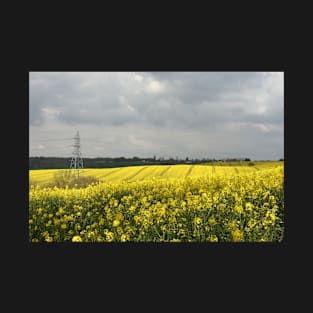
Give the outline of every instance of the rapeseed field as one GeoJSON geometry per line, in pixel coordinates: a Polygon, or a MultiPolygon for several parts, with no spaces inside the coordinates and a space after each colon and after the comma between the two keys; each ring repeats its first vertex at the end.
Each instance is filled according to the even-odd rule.
{"type": "Polygon", "coordinates": [[[273,162],[267,165],[250,167],[190,165],[160,166],[148,166],[125,168],[99,169],[85,169],[82,173],[97,177],[100,181],[85,188],[69,188],[45,187],[45,183],[49,181],[56,170],[30,171],[29,210],[29,241],[34,242],[282,242],[284,234],[284,164],[273,162]]]}

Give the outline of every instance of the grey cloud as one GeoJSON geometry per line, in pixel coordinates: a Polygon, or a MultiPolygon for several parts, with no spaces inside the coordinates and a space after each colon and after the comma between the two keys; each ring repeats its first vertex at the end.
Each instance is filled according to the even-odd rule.
{"type": "Polygon", "coordinates": [[[176,73],[165,73],[153,72],[151,76],[167,84],[168,94],[150,98],[148,100],[143,97],[139,99],[135,99],[138,107],[142,108],[142,113],[147,122],[155,123],[157,125],[163,125],[169,123],[177,127],[194,127],[196,126],[217,123],[227,120],[245,120],[247,117],[253,120],[265,119],[266,115],[261,116],[249,113],[246,113],[243,107],[254,106],[254,93],[258,94],[258,89],[262,88],[262,83],[265,78],[263,73],[176,73]],[[244,90],[246,94],[241,94],[244,90]]]}
{"type": "MultiPolygon", "coordinates": [[[[282,158],[283,148],[283,75],[269,73],[255,72],[151,72],[138,73],[118,72],[72,72],[51,72],[47,73],[34,72],[30,74],[30,127],[35,138],[35,131],[51,129],[51,137],[53,127],[63,128],[67,131],[73,128],[88,129],[91,138],[99,136],[96,129],[114,129],[115,139],[119,141],[120,145],[105,143],[105,149],[120,154],[158,153],[168,153],[180,155],[205,154],[232,154],[248,152],[264,157],[268,155],[282,158]]],[[[97,150],[90,145],[88,149],[94,152],[101,151],[100,146],[97,150]]]]}

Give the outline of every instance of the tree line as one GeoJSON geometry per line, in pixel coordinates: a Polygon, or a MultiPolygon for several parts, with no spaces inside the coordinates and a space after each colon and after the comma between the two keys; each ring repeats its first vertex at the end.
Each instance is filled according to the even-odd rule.
{"type": "MultiPolygon", "coordinates": [[[[113,158],[109,157],[87,158],[83,158],[84,168],[107,168],[128,166],[145,165],[163,165],[186,164],[195,164],[215,162],[225,162],[252,161],[248,158],[232,158],[220,160],[204,158],[200,159],[197,158],[193,159],[187,157],[183,159],[177,157],[175,158],[162,158],[164,157],[156,158],[155,156],[150,158],[140,158],[135,156],[131,158],[121,157],[117,157],[113,158]]],[[[29,157],[29,169],[65,169],[70,167],[70,162],[71,158],[59,157],[29,157]]]]}

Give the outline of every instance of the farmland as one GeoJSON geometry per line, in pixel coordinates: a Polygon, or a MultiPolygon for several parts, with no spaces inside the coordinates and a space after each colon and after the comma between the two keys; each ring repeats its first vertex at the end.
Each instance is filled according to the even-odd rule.
{"type": "MultiPolygon", "coordinates": [[[[105,182],[135,181],[153,178],[177,178],[202,176],[225,175],[252,173],[262,169],[274,168],[280,166],[282,166],[283,162],[255,162],[252,166],[239,164],[235,165],[222,164],[212,165],[207,164],[199,165],[166,165],[134,166],[128,167],[106,168],[101,169],[93,168],[86,168],[80,171],[80,176],[92,176],[100,181],[105,182]]],[[[52,181],[55,174],[61,172],[69,171],[64,169],[60,170],[57,169],[45,170],[30,170],[29,173],[30,185],[44,186],[52,181]]]]}
{"type": "Polygon", "coordinates": [[[98,169],[82,169],[80,176],[92,176],[101,182],[83,188],[59,188],[50,186],[55,174],[65,170],[29,170],[30,187],[29,194],[29,241],[34,242],[206,242],[279,242],[283,240],[284,220],[284,162],[254,162],[254,164],[223,164],[144,166],[98,169]]]}

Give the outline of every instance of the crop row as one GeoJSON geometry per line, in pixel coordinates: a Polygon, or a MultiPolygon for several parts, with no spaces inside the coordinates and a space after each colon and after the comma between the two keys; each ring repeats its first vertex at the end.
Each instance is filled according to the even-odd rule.
{"type": "Polygon", "coordinates": [[[232,174],[227,175],[201,176],[178,178],[155,178],[139,181],[104,182],[80,189],[44,188],[32,187],[29,192],[29,239],[33,242],[43,241],[50,242],[76,241],[87,242],[128,242],[244,242],[258,242],[262,241],[277,242],[282,241],[284,226],[283,220],[284,214],[283,166],[250,172],[239,175],[232,170],[232,174]]]}

